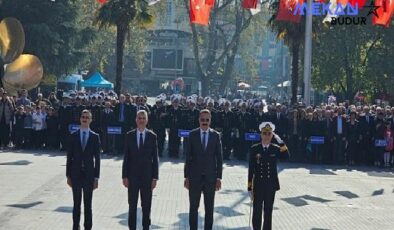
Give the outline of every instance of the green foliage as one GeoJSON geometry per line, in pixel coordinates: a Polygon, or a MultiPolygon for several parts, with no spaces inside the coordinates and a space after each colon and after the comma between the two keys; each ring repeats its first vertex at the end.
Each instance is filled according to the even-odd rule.
{"type": "Polygon", "coordinates": [[[391,63],[394,57],[394,46],[392,42],[394,37],[394,30],[375,26],[366,25],[368,26],[337,26],[330,28],[321,28],[313,44],[313,74],[312,81],[314,87],[321,90],[332,90],[340,94],[343,98],[352,99],[356,92],[360,90],[365,91],[370,97],[378,93],[392,91],[392,80],[394,77],[394,67],[391,63]]]}
{"type": "Polygon", "coordinates": [[[92,41],[95,37],[95,33],[92,28],[80,26],[77,19],[79,14],[82,12],[77,1],[59,0],[55,2],[42,0],[5,0],[1,2],[0,11],[0,18],[10,17],[14,17],[21,21],[25,31],[26,37],[26,43],[24,53],[34,54],[39,57],[43,64],[46,73],[58,76],[74,71],[87,56],[86,48],[92,41]]]}

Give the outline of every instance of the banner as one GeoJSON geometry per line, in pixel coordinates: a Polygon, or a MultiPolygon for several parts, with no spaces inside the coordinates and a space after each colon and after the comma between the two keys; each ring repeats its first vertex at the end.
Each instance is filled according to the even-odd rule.
{"type": "Polygon", "coordinates": [[[107,134],[119,135],[122,134],[122,127],[112,126],[111,127],[107,127],[107,134]]]}
{"type": "Polygon", "coordinates": [[[375,147],[386,147],[387,145],[387,141],[384,139],[378,139],[376,140],[375,141],[375,147]]]}
{"type": "Polygon", "coordinates": [[[68,127],[69,132],[72,133],[78,130],[79,130],[80,126],[81,125],[74,124],[70,124],[68,127]]]}
{"type": "Polygon", "coordinates": [[[260,141],[260,134],[258,133],[245,133],[245,140],[248,141],[260,141]]]}
{"type": "Polygon", "coordinates": [[[181,137],[189,137],[190,130],[185,130],[179,129],[178,132],[178,136],[181,137]]]}
{"type": "Polygon", "coordinates": [[[325,140],[324,136],[311,136],[309,141],[310,143],[311,144],[320,145],[324,144],[325,140]]]}

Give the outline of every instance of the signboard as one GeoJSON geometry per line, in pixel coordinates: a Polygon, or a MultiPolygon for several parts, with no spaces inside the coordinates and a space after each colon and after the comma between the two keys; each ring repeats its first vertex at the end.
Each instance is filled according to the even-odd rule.
{"type": "Polygon", "coordinates": [[[189,137],[190,130],[185,130],[179,129],[178,132],[178,136],[181,137],[189,137]]]}
{"type": "Polygon", "coordinates": [[[74,124],[70,124],[68,127],[70,133],[72,133],[78,130],[79,130],[80,126],[81,125],[74,124]]]}
{"type": "Polygon", "coordinates": [[[310,144],[320,145],[324,144],[325,140],[324,136],[311,136],[309,142],[310,140],[310,144]]]}
{"type": "Polygon", "coordinates": [[[387,141],[384,139],[378,139],[376,140],[375,141],[375,147],[386,147],[387,145],[387,141]]]}
{"type": "Polygon", "coordinates": [[[107,127],[107,134],[119,135],[122,134],[122,127],[120,127],[114,126],[116,127],[109,126],[111,127],[107,127]]]}
{"type": "Polygon", "coordinates": [[[260,134],[258,133],[245,133],[245,140],[248,141],[259,141],[260,139],[260,134]]]}

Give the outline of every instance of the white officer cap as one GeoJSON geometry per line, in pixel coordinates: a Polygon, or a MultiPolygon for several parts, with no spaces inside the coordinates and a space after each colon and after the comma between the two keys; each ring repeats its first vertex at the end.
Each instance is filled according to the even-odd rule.
{"type": "Polygon", "coordinates": [[[271,122],[262,122],[259,126],[259,128],[260,132],[264,132],[262,131],[269,132],[274,132],[275,130],[275,125],[271,122]]]}

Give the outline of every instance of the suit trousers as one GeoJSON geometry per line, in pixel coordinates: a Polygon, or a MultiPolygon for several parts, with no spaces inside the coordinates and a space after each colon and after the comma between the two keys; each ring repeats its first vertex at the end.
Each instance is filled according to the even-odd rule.
{"type": "Polygon", "coordinates": [[[255,183],[254,197],[253,206],[252,222],[253,228],[255,230],[261,230],[262,220],[262,212],[264,208],[264,217],[263,230],[271,230],[272,228],[272,215],[275,196],[276,191],[271,189],[264,189],[257,183],[255,183]]]}
{"type": "Polygon", "coordinates": [[[128,198],[129,206],[129,219],[128,224],[130,230],[137,230],[137,207],[139,194],[141,195],[142,217],[142,225],[144,230],[148,230],[151,223],[150,217],[152,198],[151,180],[146,182],[142,182],[132,183],[129,178],[128,198]]]}
{"type": "Polygon", "coordinates": [[[83,193],[84,209],[84,225],[85,229],[92,229],[92,206],[93,184],[93,178],[91,179],[86,178],[85,174],[82,171],[80,178],[76,179],[72,178],[72,188],[74,205],[73,210],[73,230],[79,229],[80,216],[81,212],[81,207],[82,195],[83,193]]]}
{"type": "Polygon", "coordinates": [[[215,192],[216,178],[213,180],[207,180],[206,176],[202,176],[199,178],[189,179],[190,183],[189,194],[189,201],[190,205],[189,214],[189,220],[190,230],[198,230],[198,210],[200,202],[201,195],[203,192],[204,197],[205,217],[205,221],[204,230],[211,230],[213,226],[214,204],[215,192]]]}

